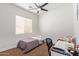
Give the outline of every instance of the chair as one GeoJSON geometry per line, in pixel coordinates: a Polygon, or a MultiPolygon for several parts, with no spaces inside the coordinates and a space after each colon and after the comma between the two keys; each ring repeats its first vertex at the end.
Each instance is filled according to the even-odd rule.
{"type": "Polygon", "coordinates": [[[50,49],[52,46],[53,45],[52,40],[51,38],[46,38],[46,43],[48,47],[48,52],[50,57],[51,56],[51,52],[50,49]]]}

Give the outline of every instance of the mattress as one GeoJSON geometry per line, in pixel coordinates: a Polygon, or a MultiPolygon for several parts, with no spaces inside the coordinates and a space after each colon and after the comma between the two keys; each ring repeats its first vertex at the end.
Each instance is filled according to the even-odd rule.
{"type": "Polygon", "coordinates": [[[20,48],[25,52],[27,52],[36,47],[39,45],[39,41],[36,39],[30,38],[27,38],[20,40],[18,43],[17,47],[20,48]]]}

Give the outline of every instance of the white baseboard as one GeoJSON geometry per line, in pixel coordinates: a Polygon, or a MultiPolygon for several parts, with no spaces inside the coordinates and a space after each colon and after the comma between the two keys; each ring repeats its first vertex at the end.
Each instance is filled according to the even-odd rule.
{"type": "Polygon", "coordinates": [[[17,46],[16,42],[15,44],[12,44],[6,45],[2,47],[0,47],[0,52],[5,51],[9,49],[17,47],[17,46]]]}

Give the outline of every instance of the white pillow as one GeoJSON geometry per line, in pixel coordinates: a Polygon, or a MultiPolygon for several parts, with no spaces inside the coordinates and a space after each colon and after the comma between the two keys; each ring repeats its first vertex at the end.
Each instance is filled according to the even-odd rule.
{"type": "Polygon", "coordinates": [[[55,47],[66,50],[66,48],[67,50],[69,46],[70,47],[74,48],[74,44],[72,43],[70,43],[66,41],[57,41],[57,43],[53,46],[55,47]]]}
{"type": "Polygon", "coordinates": [[[66,47],[67,42],[65,41],[57,41],[57,43],[53,46],[61,49],[65,49],[64,50],[68,47],[66,47]]]}
{"type": "Polygon", "coordinates": [[[44,43],[42,42],[42,38],[40,37],[32,37],[33,39],[37,39],[39,41],[39,45],[40,44],[44,43]]]}
{"type": "Polygon", "coordinates": [[[40,40],[42,38],[38,37],[32,37],[32,38],[40,40]]]}
{"type": "Polygon", "coordinates": [[[40,40],[42,39],[42,36],[40,35],[35,35],[37,36],[32,36],[32,38],[40,40]]]}
{"type": "Polygon", "coordinates": [[[68,43],[67,42],[66,47],[70,47],[74,48],[74,43],[70,42],[72,43],[68,43]]]}

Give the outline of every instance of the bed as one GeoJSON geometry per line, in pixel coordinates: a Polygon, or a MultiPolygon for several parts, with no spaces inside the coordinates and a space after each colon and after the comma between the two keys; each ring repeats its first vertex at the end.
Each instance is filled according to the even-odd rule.
{"type": "Polygon", "coordinates": [[[40,40],[39,40],[35,38],[29,37],[30,38],[26,38],[19,40],[17,47],[22,49],[24,53],[27,52],[40,45],[40,40]]]}
{"type": "Polygon", "coordinates": [[[67,55],[70,56],[68,55],[72,56],[72,55],[67,49],[70,47],[74,48],[74,44],[69,38],[69,40],[66,38],[65,37],[63,41],[63,39],[58,39],[54,46],[53,45],[50,49],[51,53],[51,56],[63,56],[67,55]],[[70,43],[70,41],[71,41],[71,42],[70,43]]]}

